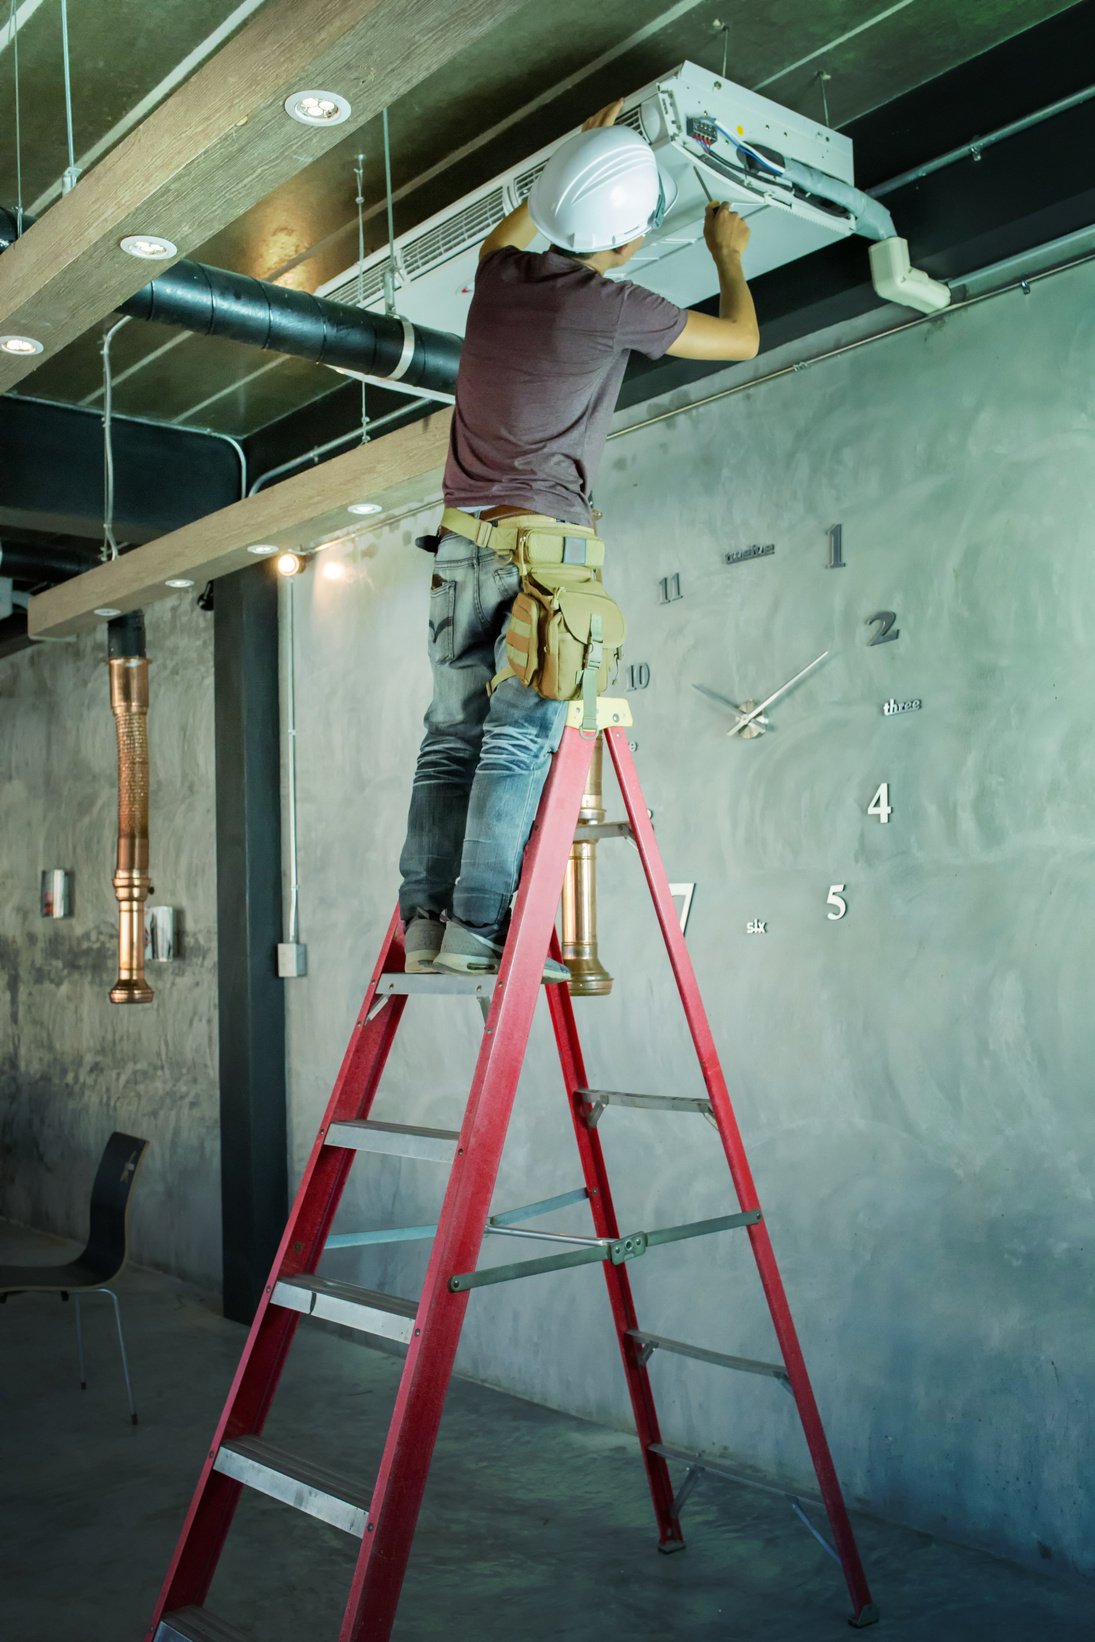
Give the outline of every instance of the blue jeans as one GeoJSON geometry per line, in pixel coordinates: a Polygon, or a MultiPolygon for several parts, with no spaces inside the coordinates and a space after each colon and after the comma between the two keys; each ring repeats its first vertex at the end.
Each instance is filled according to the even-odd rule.
{"type": "Polygon", "coordinates": [[[400,859],[400,911],[405,922],[418,913],[450,917],[486,939],[503,940],[525,848],[553,754],[560,743],[567,703],[547,700],[511,677],[488,698],[486,685],[506,664],[504,635],[520,580],[516,566],[462,537],[449,534],[440,541],[430,598],[429,651],[434,686],[413,784],[406,841],[400,859]]]}

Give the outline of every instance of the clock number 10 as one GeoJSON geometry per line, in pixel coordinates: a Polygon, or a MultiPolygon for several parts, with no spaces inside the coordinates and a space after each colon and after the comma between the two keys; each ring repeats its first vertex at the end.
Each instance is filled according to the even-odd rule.
{"type": "Polygon", "coordinates": [[[887,824],[893,811],[889,799],[889,782],[882,782],[867,809],[868,815],[876,815],[882,824],[887,824]]]}

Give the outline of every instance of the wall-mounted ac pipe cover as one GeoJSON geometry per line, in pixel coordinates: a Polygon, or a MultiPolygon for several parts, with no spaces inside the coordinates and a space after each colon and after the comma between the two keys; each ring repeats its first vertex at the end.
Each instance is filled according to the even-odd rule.
{"type": "MultiPolygon", "coordinates": [[[[703,237],[704,210],[710,197],[725,200],[748,221],[752,235],[742,263],[750,280],[856,233],[875,242],[897,237],[888,208],[855,187],[851,139],[687,61],[624,99],[619,122],[641,132],[655,152],[669,205],[664,219],[621,273],[686,308],[713,295],[717,283],[703,237]]],[[[561,137],[395,240],[395,282],[399,312],[415,322],[464,335],[481,241],[503,217],[525,199],[561,137]]],[[[360,288],[366,309],[382,311],[389,250],[383,247],[321,287],[318,294],[356,304],[360,288]]],[[[902,300],[912,306],[923,290],[909,282],[902,300]]],[[[545,249],[546,241],[538,236],[532,248],[545,249]]]]}
{"type": "MultiPolygon", "coordinates": [[[[341,302],[182,259],[147,284],[118,308],[117,312],[138,319],[180,326],[198,334],[230,339],[385,380],[446,395],[454,391],[461,339],[401,318],[370,312],[341,302]]],[[[15,212],[0,206],[0,251],[18,238],[15,212]]]]}

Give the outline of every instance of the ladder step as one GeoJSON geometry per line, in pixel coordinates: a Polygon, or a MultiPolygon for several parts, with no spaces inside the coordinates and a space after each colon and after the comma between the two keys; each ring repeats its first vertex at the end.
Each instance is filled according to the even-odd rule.
{"type": "Polygon", "coordinates": [[[685,1464],[690,1470],[709,1473],[748,1488],[777,1497],[811,1504],[825,1508],[823,1500],[817,1493],[784,1487],[735,1468],[730,1462],[668,1443],[649,1444],[648,1451],[665,1459],[685,1464]]]}
{"type": "Polygon", "coordinates": [[[704,1098],[679,1097],[596,1089],[579,1089],[575,1092],[580,1096],[589,1119],[595,1123],[606,1106],[613,1105],[634,1108],[675,1112],[696,1112],[713,1119],[711,1102],[704,1098]]]}
{"type": "Polygon", "coordinates": [[[407,1344],[412,1337],[417,1308],[414,1302],[336,1280],[306,1273],[277,1281],[271,1297],[272,1303],[313,1317],[347,1326],[360,1332],[407,1344]]]}
{"type": "Polygon", "coordinates": [[[154,1642],[246,1642],[246,1638],[236,1628],[217,1618],[202,1607],[189,1606],[175,1612],[164,1615],[155,1633],[154,1642]]]}
{"type": "Polygon", "coordinates": [[[331,1124],[324,1139],[326,1144],[342,1148],[430,1161],[452,1163],[459,1134],[454,1131],[389,1123],[375,1120],[356,1120],[331,1124]]]}
{"type": "Polygon", "coordinates": [[[716,1352],[709,1349],[678,1341],[636,1328],[626,1331],[629,1338],[644,1346],[648,1346],[727,1368],[774,1378],[789,1386],[789,1377],[783,1365],[716,1352]]]}
{"type": "Polygon", "coordinates": [[[269,1497],[280,1500],[305,1513],[360,1538],[364,1534],[368,1510],[367,1495],[329,1469],[285,1452],[256,1437],[246,1437],[223,1443],[214,1462],[214,1469],[269,1497]]]}
{"type": "Polygon", "coordinates": [[[411,974],[383,972],[377,982],[375,997],[377,1002],[394,995],[461,995],[492,996],[497,979],[497,974],[473,975],[433,973],[411,974]]]}

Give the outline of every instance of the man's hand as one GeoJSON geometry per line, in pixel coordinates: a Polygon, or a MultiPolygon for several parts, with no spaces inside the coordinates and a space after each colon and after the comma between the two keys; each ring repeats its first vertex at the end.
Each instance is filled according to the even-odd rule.
{"type": "Polygon", "coordinates": [[[618,98],[584,121],[581,129],[585,131],[612,126],[615,122],[622,108],[623,98],[618,98]]]}
{"type": "Polygon", "coordinates": [[[704,238],[709,250],[716,261],[722,256],[733,254],[741,255],[747,246],[751,231],[744,219],[726,204],[711,200],[705,209],[704,238]]]}

